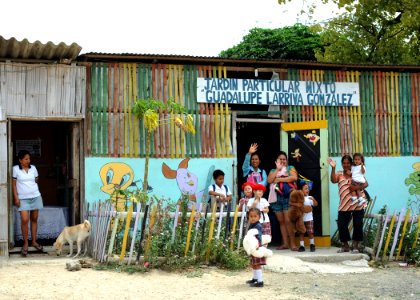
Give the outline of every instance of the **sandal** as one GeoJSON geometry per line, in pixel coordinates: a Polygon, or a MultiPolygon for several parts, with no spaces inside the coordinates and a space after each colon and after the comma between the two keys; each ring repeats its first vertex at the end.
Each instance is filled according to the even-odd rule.
{"type": "Polygon", "coordinates": [[[276,246],[276,250],[285,250],[290,248],[287,246],[282,245],[277,247],[276,246]]]}
{"type": "Polygon", "coordinates": [[[348,248],[341,248],[336,252],[339,253],[350,252],[350,249],[348,248]]]}
{"type": "Polygon", "coordinates": [[[32,247],[33,247],[39,251],[43,251],[43,246],[39,244],[33,244],[32,247]]]}
{"type": "Polygon", "coordinates": [[[354,249],[350,251],[352,254],[358,254],[359,252],[359,250],[355,249],[354,249]]]}
{"type": "Polygon", "coordinates": [[[28,248],[24,249],[26,248],[22,247],[21,252],[22,257],[26,257],[28,254],[28,248]]]}
{"type": "Polygon", "coordinates": [[[289,249],[292,251],[298,251],[300,250],[296,247],[293,247],[289,249]]]}

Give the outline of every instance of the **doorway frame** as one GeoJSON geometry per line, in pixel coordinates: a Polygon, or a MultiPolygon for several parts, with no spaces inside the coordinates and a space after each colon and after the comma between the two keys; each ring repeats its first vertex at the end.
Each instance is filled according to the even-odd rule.
{"type": "MultiPolygon", "coordinates": [[[[71,145],[72,153],[68,153],[72,156],[72,162],[73,178],[69,179],[69,187],[73,188],[72,196],[73,198],[73,204],[71,208],[72,212],[70,217],[71,219],[71,223],[74,224],[82,219],[84,215],[84,206],[81,200],[84,199],[84,144],[84,119],[76,117],[77,118],[68,117],[64,118],[42,118],[14,117],[7,117],[7,129],[8,151],[7,158],[8,176],[7,174],[8,182],[7,191],[8,199],[13,199],[13,194],[11,186],[13,161],[12,127],[12,123],[17,121],[38,122],[53,122],[68,123],[71,134],[71,145]]],[[[13,201],[9,201],[7,216],[8,232],[8,239],[9,249],[13,249],[14,240],[13,207],[13,201]]]]}
{"type": "MultiPolygon", "coordinates": [[[[249,118],[245,116],[251,115],[255,115],[257,113],[252,111],[246,112],[241,111],[241,117],[238,117],[238,111],[232,111],[232,146],[233,154],[236,159],[236,162],[234,162],[233,170],[234,184],[233,188],[234,194],[234,199],[239,199],[237,194],[238,188],[238,178],[237,167],[238,161],[237,152],[238,154],[237,147],[237,123],[277,123],[281,126],[285,121],[282,119],[277,118],[267,119],[249,118]]],[[[280,143],[279,147],[281,150],[281,131],[280,129],[279,134],[280,143]]]]}
{"type": "MultiPolygon", "coordinates": [[[[322,223],[322,236],[330,237],[330,216],[329,193],[329,172],[327,160],[328,158],[328,120],[319,120],[317,121],[296,122],[288,123],[283,123],[281,126],[281,150],[289,154],[288,143],[288,132],[291,131],[319,129],[320,133],[320,169],[321,191],[321,205],[322,209],[321,213],[322,223]]],[[[330,246],[331,240],[321,242],[322,246],[330,246]]]]}

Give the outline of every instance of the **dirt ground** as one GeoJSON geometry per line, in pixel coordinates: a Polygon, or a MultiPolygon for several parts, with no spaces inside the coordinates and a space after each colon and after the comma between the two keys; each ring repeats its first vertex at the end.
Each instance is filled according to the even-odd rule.
{"type": "Polygon", "coordinates": [[[351,274],[330,274],[308,273],[304,274],[264,272],[265,288],[250,288],[244,282],[251,277],[251,270],[234,272],[210,268],[203,268],[180,273],[171,273],[155,270],[145,273],[139,273],[129,274],[111,270],[105,270],[83,269],[79,271],[71,272],[65,269],[65,259],[60,263],[7,263],[0,267],[0,299],[184,299],[251,299],[257,297],[261,299],[353,299],[420,299],[420,269],[395,267],[383,269],[376,269],[371,273],[351,274]]]}

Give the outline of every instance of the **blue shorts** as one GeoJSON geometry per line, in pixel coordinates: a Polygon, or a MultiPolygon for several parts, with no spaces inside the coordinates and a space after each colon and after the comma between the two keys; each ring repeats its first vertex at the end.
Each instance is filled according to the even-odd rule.
{"type": "Polygon", "coordinates": [[[277,212],[286,211],[289,209],[289,197],[284,197],[280,195],[277,192],[277,200],[275,203],[271,203],[270,206],[272,208],[273,212],[277,212]]]}
{"type": "Polygon", "coordinates": [[[18,211],[29,211],[42,209],[43,207],[42,197],[40,196],[34,198],[20,199],[20,206],[18,209],[18,211]]]}

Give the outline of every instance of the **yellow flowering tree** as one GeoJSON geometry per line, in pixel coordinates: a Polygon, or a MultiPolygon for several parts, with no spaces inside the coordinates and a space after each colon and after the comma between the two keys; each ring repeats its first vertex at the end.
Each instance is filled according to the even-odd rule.
{"type": "Polygon", "coordinates": [[[144,173],[143,188],[143,192],[147,194],[148,180],[148,172],[150,153],[150,146],[151,136],[155,129],[159,126],[172,122],[183,131],[187,133],[195,134],[195,130],[193,122],[193,117],[188,112],[186,108],[170,99],[165,103],[152,99],[140,99],[135,102],[133,110],[134,114],[140,119],[144,121],[144,125],[146,134],[145,170],[144,173]],[[167,114],[178,115],[177,117],[171,117],[159,119],[159,112],[163,112],[165,111],[169,113],[167,114]]]}

